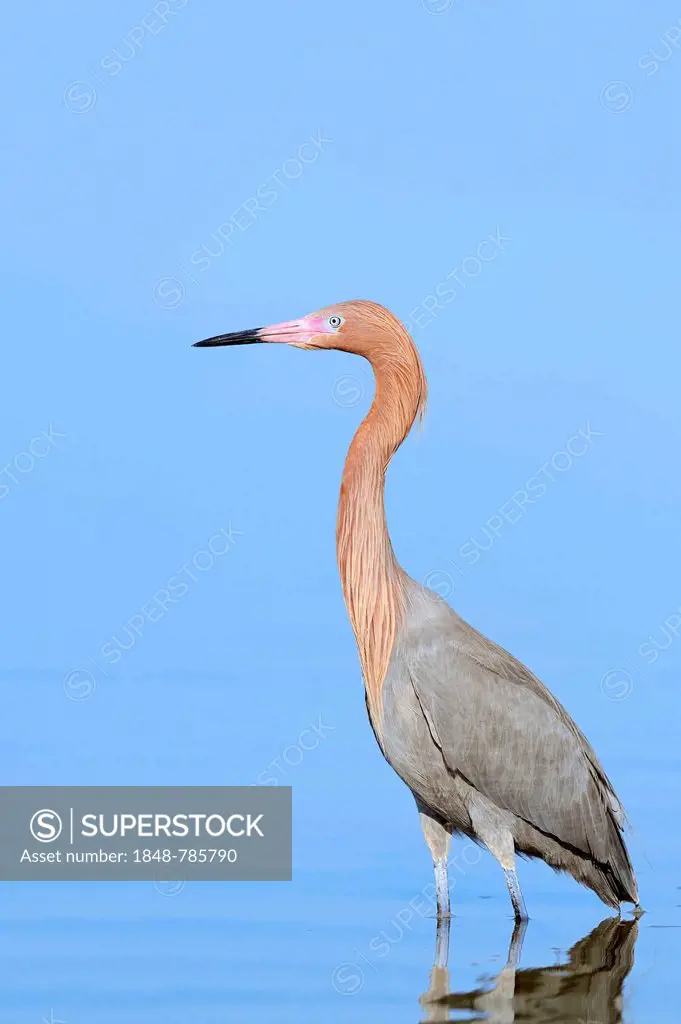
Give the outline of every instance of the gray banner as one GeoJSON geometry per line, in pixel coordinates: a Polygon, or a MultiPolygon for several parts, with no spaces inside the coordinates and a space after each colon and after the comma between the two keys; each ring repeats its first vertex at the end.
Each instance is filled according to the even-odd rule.
{"type": "Polygon", "coordinates": [[[15,787],[0,787],[0,881],[110,880],[171,881],[205,880],[288,880],[292,879],[291,787],[15,787]]]}

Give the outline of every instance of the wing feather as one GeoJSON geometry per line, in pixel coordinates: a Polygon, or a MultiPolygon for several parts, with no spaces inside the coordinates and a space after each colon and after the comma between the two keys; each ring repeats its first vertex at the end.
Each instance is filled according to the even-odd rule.
{"type": "Polygon", "coordinates": [[[478,632],[442,602],[447,614],[437,616],[432,628],[410,631],[404,650],[414,690],[450,771],[458,773],[499,807],[514,814],[565,844],[605,864],[609,859],[613,826],[620,831],[624,822],[622,809],[609,781],[588,741],[559,702],[521,662],[478,632]]]}

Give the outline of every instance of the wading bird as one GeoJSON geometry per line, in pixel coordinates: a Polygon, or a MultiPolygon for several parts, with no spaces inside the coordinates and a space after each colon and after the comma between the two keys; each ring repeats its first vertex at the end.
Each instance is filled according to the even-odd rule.
{"type": "Polygon", "coordinates": [[[515,870],[515,852],[542,860],[592,889],[609,906],[638,901],[636,882],[623,839],[624,811],[592,747],[560,703],[524,665],[461,619],[438,595],[411,579],[398,564],[389,538],[384,507],[384,479],[387,466],[426,404],[426,378],[416,346],[401,322],[382,306],[366,301],[347,301],[328,307],[298,320],[218,336],[196,343],[199,347],[283,342],[304,349],[335,349],[360,355],[371,363],[376,381],[374,401],[351,443],[343,471],[337,521],[337,557],[345,602],[357,643],[371,725],[383,755],[415,796],[423,831],[434,861],[438,918],[450,916],[447,868],[450,835],[462,833],[487,847],[503,868],[517,920],[528,917],[515,870]]]}

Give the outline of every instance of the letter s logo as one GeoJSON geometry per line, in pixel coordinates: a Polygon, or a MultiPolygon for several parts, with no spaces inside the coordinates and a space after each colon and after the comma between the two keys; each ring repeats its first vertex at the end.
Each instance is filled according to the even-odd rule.
{"type": "Polygon", "coordinates": [[[31,833],[36,840],[40,842],[51,842],[58,838],[62,831],[63,826],[60,816],[54,811],[47,809],[42,809],[33,815],[30,822],[30,829],[31,833]]]}

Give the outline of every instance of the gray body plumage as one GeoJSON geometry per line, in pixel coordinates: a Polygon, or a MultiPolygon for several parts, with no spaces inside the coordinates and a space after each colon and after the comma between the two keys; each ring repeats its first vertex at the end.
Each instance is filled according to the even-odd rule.
{"type": "Polygon", "coordinates": [[[460,832],[486,845],[506,870],[513,898],[514,852],[542,858],[555,869],[564,870],[595,891],[604,902],[615,907],[622,901],[638,902],[636,884],[622,836],[624,817],[622,807],[590,744],[562,706],[528,669],[461,619],[440,597],[405,577],[406,607],[382,689],[383,725],[376,733],[386,759],[414,794],[436,864],[446,856],[445,834],[460,832]]]}

